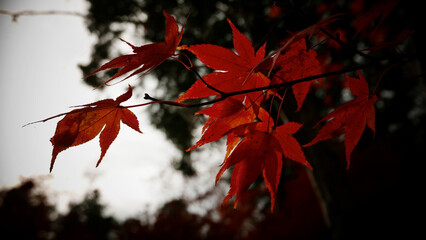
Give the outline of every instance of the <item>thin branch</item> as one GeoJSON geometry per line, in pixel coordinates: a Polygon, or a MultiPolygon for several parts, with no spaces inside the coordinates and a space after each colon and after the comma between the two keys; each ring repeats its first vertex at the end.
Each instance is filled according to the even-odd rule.
{"type": "MultiPolygon", "coordinates": [[[[365,52],[360,51],[351,45],[342,41],[339,37],[334,35],[328,31],[324,28],[322,27],[317,28],[331,39],[335,41],[341,46],[367,59],[371,60],[375,60],[375,58],[369,55],[364,53],[365,52]]],[[[310,24],[314,24],[312,20],[299,8],[295,6],[294,7],[297,13],[301,16],[310,24]]]]}
{"type": "Polygon", "coordinates": [[[25,10],[14,12],[13,12],[6,10],[0,9],[0,14],[7,15],[11,17],[13,22],[17,21],[19,17],[24,16],[34,16],[55,15],[61,15],[74,16],[81,17],[85,18],[87,15],[83,13],[75,11],[54,10],[42,10],[38,11],[34,10],[25,10]]]}
{"type": "Polygon", "coordinates": [[[283,104],[288,88],[285,88],[284,92],[282,96],[280,104],[278,110],[275,123],[274,128],[276,128],[276,126],[278,123],[280,114],[283,104]]]}
{"type": "Polygon", "coordinates": [[[347,69],[330,72],[320,74],[306,77],[294,80],[281,83],[277,84],[268,85],[268,86],[254,88],[228,93],[223,97],[227,97],[231,96],[245,94],[258,91],[273,89],[277,89],[279,88],[291,86],[299,83],[311,81],[313,80],[322,78],[341,74],[355,71],[364,68],[372,64],[363,64],[365,65],[361,65],[347,69]]]}
{"type": "MultiPolygon", "coordinates": [[[[69,112],[66,112],[62,113],[40,120],[33,122],[28,123],[22,126],[23,127],[34,124],[39,123],[45,122],[53,119],[56,118],[70,114],[76,114],[84,112],[89,112],[98,110],[111,108],[111,106],[101,107],[97,107],[81,105],[82,106],[72,106],[71,108],[77,107],[81,107],[82,108],[75,109],[69,112]]],[[[120,107],[122,106],[118,105],[114,107],[120,107]]]]}
{"type": "Polygon", "coordinates": [[[227,93],[222,91],[212,86],[205,81],[202,77],[195,69],[196,68],[193,68],[189,69],[197,75],[197,76],[206,86],[207,87],[216,92],[222,95],[225,95],[229,93],[227,93]]]}
{"type": "Polygon", "coordinates": [[[227,94],[226,93],[212,86],[206,82],[203,78],[196,70],[194,66],[194,65],[191,60],[187,55],[183,53],[178,53],[180,54],[175,54],[175,55],[171,57],[172,59],[176,60],[181,63],[181,64],[185,66],[185,68],[191,71],[197,75],[197,76],[206,86],[207,87],[216,92],[223,95],[223,94],[227,94]],[[190,64],[190,66],[186,65],[184,62],[179,59],[175,57],[174,56],[179,56],[177,55],[182,55],[186,57],[190,64]]]}
{"type": "MultiPolygon", "coordinates": [[[[274,101],[275,97],[275,93],[273,96],[272,94],[272,98],[270,104],[269,113],[271,116],[272,112],[272,108],[274,101]]],[[[270,119],[272,118],[268,118],[267,125],[267,132],[269,132],[270,119]]],[[[275,127],[276,123],[276,121],[274,124],[275,127]]]]}
{"type": "Polygon", "coordinates": [[[372,94],[376,94],[377,89],[381,81],[381,80],[388,71],[397,66],[402,63],[396,63],[392,65],[385,69],[380,76],[376,84],[372,94]]]}
{"type": "Polygon", "coordinates": [[[161,100],[151,97],[149,94],[145,93],[145,95],[144,99],[148,100],[152,100],[152,102],[141,104],[134,105],[130,106],[122,106],[125,108],[129,108],[143,106],[150,104],[158,103],[168,105],[183,107],[188,108],[193,108],[208,105],[225,100],[225,99],[230,96],[225,96],[225,97],[222,95],[219,97],[213,100],[208,101],[194,104],[190,104],[180,103],[173,101],[161,100]]]}
{"type": "MultiPolygon", "coordinates": [[[[375,64],[369,63],[342,70],[320,74],[282,83],[261,87],[254,88],[238,91],[227,93],[220,94],[216,99],[204,102],[193,104],[177,103],[179,102],[164,100],[160,100],[150,96],[149,94],[145,94],[144,99],[152,101],[150,102],[127,106],[123,106],[119,105],[115,107],[124,108],[131,108],[145,106],[158,103],[158,104],[162,104],[180,107],[191,108],[199,107],[213,104],[217,102],[223,101],[229,97],[260,91],[272,89],[277,89],[285,87],[289,87],[299,83],[311,81],[317,79],[341,74],[358,70],[374,65],[375,64]]],[[[24,125],[23,127],[33,124],[38,123],[45,122],[52,119],[72,113],[67,111],[67,113],[63,113],[38,121],[29,123],[24,125]]],[[[385,72],[399,64],[400,65],[412,61],[415,57],[404,59],[396,63],[392,63],[391,65],[385,72]]],[[[74,113],[78,113],[84,111],[92,111],[102,109],[100,108],[82,108],[71,111],[74,113]]],[[[378,82],[376,86],[377,89],[378,82]]]]}
{"type": "Polygon", "coordinates": [[[329,32],[325,29],[321,27],[318,29],[321,31],[331,39],[335,41],[341,46],[344,48],[346,48],[367,59],[372,60],[376,60],[375,57],[369,55],[364,53],[365,52],[360,51],[352,46],[344,42],[338,37],[329,32]]]}
{"type": "Polygon", "coordinates": [[[171,58],[179,62],[184,66],[185,66],[186,69],[191,70],[191,67],[192,69],[194,65],[193,64],[191,60],[186,54],[182,53],[177,53],[179,54],[173,54],[175,55],[171,56],[171,58]],[[189,66],[179,59],[175,57],[181,55],[182,55],[186,57],[190,65],[191,66],[189,66]]]}
{"type": "MultiPolygon", "coordinates": [[[[268,85],[268,86],[254,88],[232,92],[225,93],[220,95],[216,99],[200,103],[194,104],[187,104],[179,103],[172,101],[160,100],[152,97],[145,93],[145,99],[152,100],[154,101],[148,104],[158,103],[189,108],[204,106],[213,104],[217,102],[225,100],[229,97],[255,92],[266,90],[283,88],[284,87],[289,87],[299,83],[306,82],[326,77],[337,75],[362,69],[372,66],[376,65],[374,62],[365,64],[342,70],[334,71],[306,77],[290,81],[277,84],[268,85]]],[[[400,61],[399,64],[403,64],[411,61],[416,58],[408,58],[400,61]]],[[[131,107],[143,106],[141,105],[135,105],[131,107]]]]}

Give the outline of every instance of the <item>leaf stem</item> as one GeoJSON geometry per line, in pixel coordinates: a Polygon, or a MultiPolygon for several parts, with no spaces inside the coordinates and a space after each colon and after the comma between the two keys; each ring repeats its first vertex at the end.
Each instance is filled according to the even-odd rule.
{"type": "MultiPolygon", "coordinates": [[[[161,100],[154,98],[147,94],[146,93],[144,99],[150,100],[154,101],[152,102],[130,106],[127,107],[134,107],[143,106],[151,104],[157,103],[176,106],[190,108],[204,106],[213,104],[217,102],[223,101],[229,97],[260,91],[272,89],[277,89],[285,87],[290,87],[294,85],[299,83],[311,81],[317,79],[341,74],[358,70],[363,69],[372,65],[377,65],[373,62],[369,62],[371,63],[364,64],[349,68],[341,70],[319,74],[298,79],[291,81],[260,87],[243,90],[232,92],[226,92],[228,93],[223,92],[220,96],[213,100],[208,101],[194,104],[188,104],[180,103],[172,101],[161,100]]],[[[394,65],[406,63],[414,59],[415,58],[409,58],[399,62],[394,65]]]]}
{"type": "Polygon", "coordinates": [[[216,92],[222,95],[225,95],[229,93],[227,93],[222,91],[212,86],[205,81],[200,74],[196,71],[194,67],[193,66],[190,70],[196,74],[197,76],[206,86],[207,87],[216,92]]]}
{"type": "MultiPolygon", "coordinates": [[[[365,52],[360,51],[351,45],[342,41],[339,37],[334,35],[328,31],[324,28],[322,27],[317,28],[331,39],[338,43],[342,47],[352,51],[357,54],[367,59],[372,60],[376,60],[375,58],[369,55],[364,53],[365,52]]],[[[313,24],[313,21],[299,8],[294,5],[293,6],[298,14],[304,18],[309,24],[313,24]]]]}
{"type": "Polygon", "coordinates": [[[189,70],[191,70],[192,67],[193,69],[193,65],[194,66],[192,61],[191,60],[186,54],[182,53],[177,53],[179,54],[174,54],[171,58],[178,61],[179,62],[183,65],[189,70]],[[190,64],[190,66],[186,65],[184,62],[174,56],[178,56],[181,55],[185,56],[190,64]]]}
{"type": "Polygon", "coordinates": [[[280,114],[284,100],[285,97],[287,92],[288,88],[285,88],[284,92],[282,96],[282,97],[277,113],[277,115],[274,128],[275,128],[278,123],[280,114]]]}
{"type": "MultiPolygon", "coordinates": [[[[128,108],[139,107],[157,103],[162,104],[170,105],[179,107],[192,108],[204,106],[213,104],[217,102],[223,101],[229,97],[260,91],[272,89],[277,89],[285,87],[289,87],[299,83],[310,81],[317,79],[340,74],[351,72],[365,68],[375,64],[371,62],[366,64],[365,64],[342,70],[334,71],[306,77],[295,80],[267,86],[254,88],[232,92],[227,92],[217,91],[220,95],[220,96],[212,100],[194,104],[190,104],[180,103],[174,101],[160,100],[152,97],[146,93],[144,99],[152,101],[150,102],[127,106],[123,106],[119,105],[115,107],[128,108]]],[[[405,63],[409,62],[416,58],[416,56],[412,57],[409,57],[391,65],[385,71],[381,76],[377,83],[373,93],[375,93],[381,79],[386,72],[397,65],[401,65],[405,63]]],[[[52,119],[69,114],[69,113],[63,113],[41,120],[34,122],[29,123],[24,125],[23,127],[37,123],[45,122],[52,119]]],[[[77,113],[81,111],[92,111],[89,109],[77,109],[72,113],[77,113]]],[[[199,75],[195,70],[194,72],[199,75]]]]}
{"type": "Polygon", "coordinates": [[[175,56],[182,55],[186,57],[190,64],[190,66],[186,65],[184,62],[179,59],[172,56],[171,58],[176,60],[181,63],[181,64],[185,66],[185,68],[191,71],[195,74],[196,74],[199,79],[209,88],[214,91],[222,95],[226,93],[212,86],[205,81],[202,77],[196,70],[191,60],[186,54],[182,53],[179,53],[174,55],[175,56]]]}
{"type": "MultiPolygon", "coordinates": [[[[272,110],[272,106],[275,98],[275,94],[273,95],[272,96],[272,97],[269,110],[269,114],[271,115],[272,110]]],[[[271,120],[270,116],[268,119],[267,126],[267,132],[269,132],[270,118],[271,120]]],[[[277,123],[274,123],[274,127],[275,125],[277,123]]]]}
{"type": "Polygon", "coordinates": [[[381,80],[386,73],[393,68],[399,65],[401,63],[396,63],[392,65],[385,69],[381,74],[377,82],[373,91],[372,95],[375,95],[379,84],[381,81],[381,80]]]}

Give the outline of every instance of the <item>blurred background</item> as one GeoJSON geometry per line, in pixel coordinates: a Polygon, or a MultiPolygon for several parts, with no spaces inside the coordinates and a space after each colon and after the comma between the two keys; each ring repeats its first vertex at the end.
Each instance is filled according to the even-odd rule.
{"type": "MultiPolygon", "coordinates": [[[[355,35],[354,19],[366,12],[378,1],[254,1],[126,0],[116,1],[94,0],[65,0],[9,1],[0,1],[1,56],[0,65],[1,100],[0,199],[0,228],[2,233],[25,239],[160,239],[172,236],[177,239],[348,239],[363,236],[406,236],[414,233],[419,224],[416,219],[419,214],[421,173],[419,167],[425,159],[425,95],[422,15],[416,6],[402,1],[381,23],[379,16],[363,31],[355,35]],[[163,10],[173,15],[181,27],[187,18],[182,44],[212,43],[232,49],[232,34],[226,18],[230,18],[241,32],[250,37],[255,49],[267,41],[267,51],[275,50],[281,41],[318,20],[336,13],[346,13],[345,18],[331,25],[330,29],[358,49],[366,49],[371,56],[393,59],[403,53],[413,57],[413,61],[391,69],[384,75],[378,88],[379,100],[376,104],[376,135],[367,129],[351,156],[351,168],[346,169],[342,139],[324,141],[304,151],[315,170],[311,171],[285,158],[274,214],[269,211],[269,194],[260,178],[241,201],[237,210],[233,210],[231,205],[221,208],[220,204],[228,189],[230,172],[214,187],[214,179],[224,155],[224,142],[218,142],[191,152],[184,152],[198,139],[204,118],[192,114],[198,109],[184,109],[161,105],[135,109],[143,136],[124,126],[99,167],[94,168],[100,152],[97,140],[65,151],[59,155],[52,173],[48,173],[52,147],[49,140],[53,135],[57,120],[21,127],[26,124],[68,111],[67,107],[120,96],[131,83],[135,94],[127,104],[143,102],[143,93],[162,99],[175,99],[195,81],[196,77],[175,60],[166,61],[146,75],[132,78],[116,85],[93,90],[116,72],[110,71],[82,80],[87,75],[104,63],[131,50],[119,37],[137,46],[148,43],[163,41],[165,25],[163,10]]],[[[295,135],[302,144],[311,141],[317,131],[311,129],[322,116],[349,99],[342,76],[328,77],[322,85],[314,86],[300,111],[296,112],[294,97],[288,94],[284,111],[289,120],[304,123],[304,127],[295,135]]],[[[369,59],[359,58],[349,49],[342,49],[328,40],[312,38],[309,43],[318,53],[326,71],[334,71],[368,63],[369,59]]],[[[363,70],[372,88],[390,64],[388,60],[363,70]]],[[[205,74],[210,70],[194,60],[200,73],[205,74]]]]}

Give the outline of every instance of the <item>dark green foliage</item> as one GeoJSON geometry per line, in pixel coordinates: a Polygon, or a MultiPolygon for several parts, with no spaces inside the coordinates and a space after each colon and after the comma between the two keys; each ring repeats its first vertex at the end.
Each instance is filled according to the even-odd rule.
{"type": "Polygon", "coordinates": [[[43,192],[37,192],[35,183],[31,180],[26,180],[18,187],[8,190],[0,190],[0,238],[5,239],[47,239],[51,236],[52,224],[51,216],[55,213],[54,208],[47,202],[47,198],[43,192]]]}

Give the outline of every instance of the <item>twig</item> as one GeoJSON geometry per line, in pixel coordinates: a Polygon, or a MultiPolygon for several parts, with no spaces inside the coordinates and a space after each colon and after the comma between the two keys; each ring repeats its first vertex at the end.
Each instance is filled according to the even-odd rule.
{"type": "Polygon", "coordinates": [[[207,87],[216,92],[222,95],[226,93],[214,87],[206,82],[203,78],[196,70],[194,66],[194,65],[191,60],[186,54],[182,53],[177,53],[179,54],[174,54],[171,58],[178,61],[179,62],[187,69],[191,71],[197,75],[197,76],[206,86],[207,87]],[[190,64],[190,66],[186,65],[184,62],[179,59],[173,56],[179,56],[177,55],[182,55],[186,57],[190,64]]]}
{"type": "Polygon", "coordinates": [[[13,22],[17,22],[18,18],[22,16],[34,16],[53,15],[64,15],[81,17],[85,18],[86,16],[87,15],[80,12],[73,11],[55,10],[42,10],[38,11],[34,10],[25,10],[14,12],[13,12],[6,10],[0,9],[0,14],[7,15],[11,17],[13,22]]]}
{"type": "MultiPolygon", "coordinates": [[[[145,106],[158,103],[158,104],[162,104],[175,106],[179,107],[192,108],[204,106],[213,104],[217,102],[223,101],[229,97],[260,91],[272,89],[277,89],[285,87],[289,87],[299,83],[310,81],[321,78],[341,74],[351,72],[365,68],[374,64],[370,63],[346,69],[337,71],[320,74],[282,83],[267,86],[248,89],[234,92],[224,93],[217,97],[216,99],[204,102],[193,104],[188,104],[165,100],[160,100],[153,97],[146,93],[144,99],[152,101],[150,102],[127,106],[120,106],[122,105],[115,106],[121,108],[131,108],[145,106]]],[[[29,123],[24,125],[23,127],[33,124],[38,123],[45,122],[52,119],[72,113],[78,113],[84,111],[89,111],[98,110],[101,108],[80,108],[82,109],[77,109],[70,112],[58,114],[54,116],[38,121],[29,123]]],[[[399,64],[401,65],[408,62],[412,61],[415,57],[413,58],[408,58],[399,62],[392,64],[387,70],[394,67],[399,64]]]]}
{"type": "Polygon", "coordinates": [[[193,68],[189,69],[197,75],[197,76],[206,86],[207,87],[218,93],[222,95],[225,95],[229,93],[227,93],[222,91],[212,86],[205,81],[202,77],[195,69],[196,68],[193,68]]]}
{"type": "MultiPolygon", "coordinates": [[[[337,42],[342,47],[352,51],[357,54],[367,59],[371,60],[375,60],[375,58],[369,55],[364,53],[365,52],[360,51],[351,45],[342,41],[339,37],[334,35],[328,31],[324,28],[322,27],[317,28],[331,39],[337,42]]],[[[294,6],[295,9],[297,13],[301,16],[310,24],[314,24],[312,20],[299,8],[294,6]]]]}
{"type": "Polygon", "coordinates": [[[275,123],[274,128],[276,128],[276,126],[278,123],[280,114],[283,104],[288,88],[285,88],[284,92],[282,96],[280,104],[278,110],[275,123]]]}
{"type": "Polygon", "coordinates": [[[145,93],[145,95],[144,99],[148,100],[152,100],[152,102],[141,104],[134,105],[128,106],[122,106],[125,108],[130,108],[148,105],[151,104],[158,103],[168,105],[183,107],[189,108],[202,107],[200,106],[210,105],[217,102],[224,100],[230,96],[226,96],[224,97],[223,95],[213,100],[199,103],[195,104],[190,104],[180,103],[173,101],[161,100],[151,97],[149,94],[145,93]]]}
{"type": "MultiPolygon", "coordinates": [[[[226,99],[229,97],[260,91],[273,89],[277,89],[285,87],[289,87],[299,83],[306,82],[322,78],[341,74],[358,70],[363,69],[370,66],[375,65],[374,62],[365,64],[342,70],[334,71],[306,77],[290,81],[277,84],[268,85],[268,86],[254,88],[232,92],[224,93],[217,98],[213,100],[195,104],[187,104],[179,103],[172,101],[159,100],[150,96],[147,94],[145,94],[145,99],[152,100],[154,101],[148,104],[156,103],[160,103],[164,104],[177,106],[190,108],[203,106],[212,104],[226,99]]],[[[403,64],[411,61],[415,58],[408,58],[400,61],[399,64],[403,64]]],[[[143,106],[141,105],[135,105],[131,107],[143,106]]]]}

